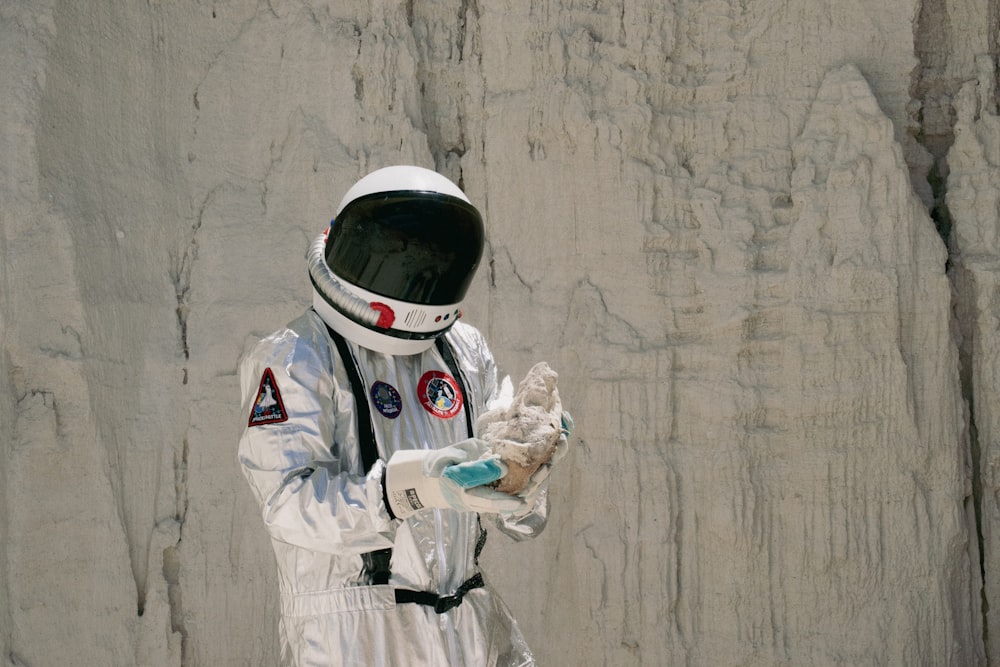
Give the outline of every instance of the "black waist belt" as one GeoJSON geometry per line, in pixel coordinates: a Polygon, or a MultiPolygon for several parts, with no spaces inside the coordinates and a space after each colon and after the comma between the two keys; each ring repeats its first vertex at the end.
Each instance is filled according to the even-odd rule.
{"type": "Polygon", "coordinates": [[[460,605],[465,595],[470,591],[484,586],[482,575],[477,573],[462,584],[454,594],[445,596],[438,595],[430,592],[405,589],[395,589],[395,602],[400,603],[415,603],[433,607],[436,613],[441,614],[460,605]]]}

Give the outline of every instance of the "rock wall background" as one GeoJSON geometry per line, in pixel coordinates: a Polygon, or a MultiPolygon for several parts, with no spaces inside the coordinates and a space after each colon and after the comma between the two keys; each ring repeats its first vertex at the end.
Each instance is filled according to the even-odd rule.
{"type": "Polygon", "coordinates": [[[240,416],[235,366],[245,343],[278,328],[310,303],[303,254],[353,180],[374,168],[403,161],[437,168],[460,183],[487,216],[489,249],[465,316],[488,334],[500,363],[516,378],[543,358],[560,371],[564,400],[576,418],[575,450],[553,478],[553,523],[534,543],[514,544],[495,532],[487,548],[486,572],[514,609],[543,664],[800,664],[981,665],[1000,662],[1000,272],[1000,122],[997,105],[1000,5],[996,0],[853,1],[773,0],[292,1],[146,2],[27,0],[0,4],[0,222],[0,384],[0,430],[0,639],[5,664],[273,665],[277,596],[270,546],[234,459],[240,416]]]}

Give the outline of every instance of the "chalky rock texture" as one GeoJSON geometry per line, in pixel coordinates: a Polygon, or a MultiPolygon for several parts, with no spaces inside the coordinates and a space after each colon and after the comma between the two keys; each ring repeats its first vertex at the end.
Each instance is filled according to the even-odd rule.
{"type": "Polygon", "coordinates": [[[517,544],[493,530],[482,561],[490,579],[511,604],[542,665],[981,665],[1000,662],[1000,282],[1000,119],[997,102],[1000,8],[995,0],[799,0],[535,0],[531,2],[255,0],[145,2],[24,0],[0,3],[0,429],[0,656],[11,665],[276,665],[277,584],[269,541],[235,459],[240,415],[236,365],[246,343],[273,331],[308,307],[311,296],[303,255],[351,183],[376,167],[405,162],[436,168],[461,184],[487,220],[487,250],[464,314],[487,335],[504,370],[518,379],[540,358],[559,370],[560,397],[576,422],[569,452],[551,475],[551,524],[538,539],[517,544]]]}
{"type": "MultiPolygon", "coordinates": [[[[1000,561],[1000,334],[1000,152],[1000,116],[997,109],[996,80],[990,73],[990,63],[983,63],[981,76],[964,84],[955,102],[957,117],[954,142],[948,154],[949,167],[947,203],[954,222],[952,273],[956,287],[956,307],[961,330],[963,384],[973,407],[968,426],[971,440],[970,465],[974,471],[974,503],[981,550],[978,564],[984,572],[983,602],[987,608],[984,619],[990,628],[1000,628],[1000,577],[997,572],[1000,561]]],[[[1000,653],[1000,633],[994,631],[989,636],[988,654],[995,663],[1000,653]]]]}
{"type": "Polygon", "coordinates": [[[522,491],[538,468],[551,461],[562,435],[562,406],[557,387],[558,375],[546,362],[539,362],[532,367],[521,381],[510,405],[489,410],[479,417],[475,427],[477,436],[489,443],[492,453],[500,457],[508,469],[507,474],[496,483],[495,489],[512,495],[522,491]]]}

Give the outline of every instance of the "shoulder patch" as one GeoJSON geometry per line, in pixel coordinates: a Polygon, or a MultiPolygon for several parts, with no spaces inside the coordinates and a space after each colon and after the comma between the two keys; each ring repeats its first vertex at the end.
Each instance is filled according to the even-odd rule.
{"type": "Polygon", "coordinates": [[[288,418],[277,384],[270,368],[266,368],[263,374],[255,400],[249,417],[248,426],[257,426],[267,424],[285,422],[288,418]]]}

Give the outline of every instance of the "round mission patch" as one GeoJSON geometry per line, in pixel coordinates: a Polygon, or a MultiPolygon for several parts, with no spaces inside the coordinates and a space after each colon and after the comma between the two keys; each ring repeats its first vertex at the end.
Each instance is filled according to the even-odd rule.
{"type": "Polygon", "coordinates": [[[434,370],[423,373],[418,384],[418,396],[423,407],[434,416],[444,419],[452,418],[461,410],[463,403],[463,397],[458,385],[453,377],[441,371],[434,370]]]}
{"type": "Polygon", "coordinates": [[[396,419],[401,413],[402,407],[402,403],[400,395],[396,389],[391,385],[382,381],[377,381],[371,385],[370,393],[373,403],[380,414],[389,419],[396,419]]]}

